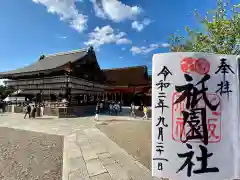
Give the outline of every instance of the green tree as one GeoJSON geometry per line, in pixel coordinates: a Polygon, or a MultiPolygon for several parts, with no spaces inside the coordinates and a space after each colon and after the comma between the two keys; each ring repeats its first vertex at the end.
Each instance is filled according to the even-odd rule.
{"type": "Polygon", "coordinates": [[[210,11],[204,16],[206,17],[201,17],[197,11],[195,11],[195,16],[203,29],[202,31],[197,31],[189,28],[188,26],[186,27],[187,37],[184,37],[177,34],[172,34],[169,40],[169,44],[171,45],[171,51],[176,52],[206,52],[222,54],[231,54],[240,55],[240,3],[236,5],[229,7],[229,3],[222,0],[217,0],[217,7],[214,11],[210,11]]]}
{"type": "Polygon", "coordinates": [[[0,99],[4,99],[5,98],[9,95],[13,93],[15,90],[13,87],[9,87],[1,85],[0,86],[0,99]]]}

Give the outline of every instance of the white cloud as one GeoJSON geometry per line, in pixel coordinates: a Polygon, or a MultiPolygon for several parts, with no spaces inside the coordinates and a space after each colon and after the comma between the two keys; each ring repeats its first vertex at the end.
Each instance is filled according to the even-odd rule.
{"type": "Polygon", "coordinates": [[[96,27],[93,32],[89,33],[89,40],[83,44],[88,45],[92,45],[96,47],[96,48],[102,45],[107,44],[130,44],[131,42],[130,40],[126,38],[126,33],[122,32],[116,33],[115,34],[114,29],[113,29],[108,25],[101,28],[97,27],[96,27]]]}
{"type": "Polygon", "coordinates": [[[67,22],[70,26],[79,32],[81,32],[85,30],[87,26],[87,20],[88,20],[87,16],[83,15],[84,14],[79,13],[78,9],[77,9],[75,4],[76,0],[32,0],[34,3],[41,4],[47,7],[47,10],[49,13],[56,14],[60,17],[60,20],[67,22]]]}
{"type": "Polygon", "coordinates": [[[59,36],[60,39],[67,39],[69,37],[65,36],[59,36]]]}
{"type": "Polygon", "coordinates": [[[170,46],[168,45],[170,44],[164,43],[162,44],[150,44],[148,47],[144,46],[140,47],[134,46],[129,50],[134,54],[132,55],[141,54],[145,55],[157,49],[158,48],[164,47],[163,48],[170,46]]]}
{"type": "Polygon", "coordinates": [[[133,19],[142,12],[142,9],[140,7],[136,6],[129,6],[125,4],[124,4],[118,0],[90,0],[93,4],[94,9],[96,16],[101,17],[99,18],[107,19],[107,18],[116,22],[119,22],[128,19],[133,19]]]}
{"type": "Polygon", "coordinates": [[[122,51],[125,51],[127,49],[124,47],[123,46],[122,51]]]}
{"type": "Polygon", "coordinates": [[[161,47],[166,48],[170,46],[171,45],[167,43],[163,43],[162,42],[161,47]]]}
{"type": "Polygon", "coordinates": [[[146,18],[147,19],[144,19],[141,23],[140,21],[136,21],[132,22],[132,28],[135,29],[140,32],[141,31],[147,26],[151,23],[151,20],[146,18]]]}
{"type": "Polygon", "coordinates": [[[120,56],[119,58],[122,59],[124,57],[120,56]]]}

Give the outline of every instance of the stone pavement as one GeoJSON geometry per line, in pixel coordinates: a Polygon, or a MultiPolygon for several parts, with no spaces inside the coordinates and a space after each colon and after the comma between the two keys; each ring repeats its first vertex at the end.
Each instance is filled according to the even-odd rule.
{"type": "Polygon", "coordinates": [[[109,139],[106,135],[102,133],[95,127],[95,123],[91,117],[78,118],[60,119],[52,117],[46,117],[35,119],[36,120],[23,119],[23,114],[10,114],[0,115],[0,127],[7,127],[54,134],[64,135],[63,174],[63,179],[66,180],[145,180],[156,179],[151,177],[151,172],[129,155],[115,143],[109,139]]]}

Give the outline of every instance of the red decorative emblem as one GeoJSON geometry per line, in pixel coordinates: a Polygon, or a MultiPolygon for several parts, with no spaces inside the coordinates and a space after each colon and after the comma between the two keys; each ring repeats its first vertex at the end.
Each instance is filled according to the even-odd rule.
{"type": "Polygon", "coordinates": [[[203,58],[198,58],[200,59],[189,57],[185,57],[187,58],[183,58],[183,60],[181,62],[181,68],[182,72],[186,73],[195,72],[201,74],[207,74],[210,70],[210,64],[207,60],[203,58]]]}
{"type": "Polygon", "coordinates": [[[186,73],[194,72],[195,70],[195,63],[196,59],[189,57],[185,58],[181,61],[181,70],[186,73]]]}
{"type": "Polygon", "coordinates": [[[195,68],[196,72],[198,72],[200,74],[207,74],[210,70],[210,64],[206,59],[200,58],[201,59],[197,59],[195,63],[195,68]]]}

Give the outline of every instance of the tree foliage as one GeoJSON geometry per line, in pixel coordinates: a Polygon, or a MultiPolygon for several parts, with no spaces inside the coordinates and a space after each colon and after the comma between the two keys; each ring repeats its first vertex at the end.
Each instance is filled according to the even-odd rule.
{"type": "Polygon", "coordinates": [[[222,54],[231,54],[240,55],[240,3],[236,5],[229,7],[229,3],[222,0],[217,0],[217,7],[214,11],[210,11],[204,16],[206,17],[201,17],[197,11],[195,11],[195,16],[200,23],[204,29],[203,31],[197,31],[192,29],[187,26],[186,28],[187,36],[186,38],[177,34],[172,34],[169,40],[171,47],[171,51],[178,52],[206,52],[222,54]]]}
{"type": "Polygon", "coordinates": [[[13,93],[15,91],[13,87],[9,87],[1,85],[0,86],[0,99],[4,99],[5,98],[9,95],[13,93]]]}

